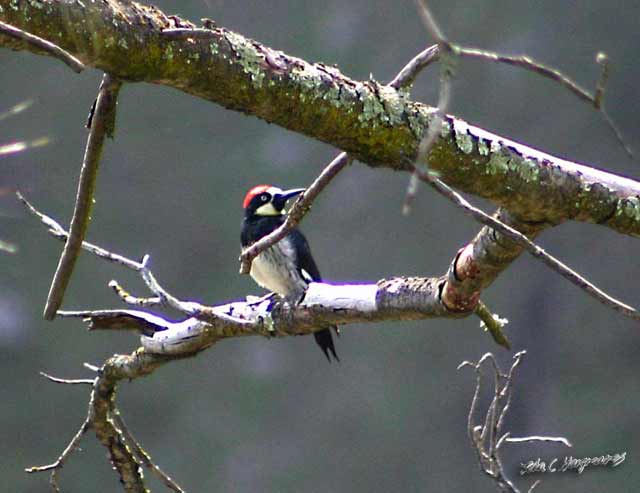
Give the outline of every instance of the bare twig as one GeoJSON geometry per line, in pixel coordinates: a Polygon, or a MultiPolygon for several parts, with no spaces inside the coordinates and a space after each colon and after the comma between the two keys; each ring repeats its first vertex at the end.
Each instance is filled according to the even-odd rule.
{"type": "Polygon", "coordinates": [[[64,379],[52,376],[44,372],[39,372],[42,376],[51,381],[56,383],[67,384],[85,384],[92,385],[95,383],[95,379],[64,379]]]}
{"type": "Polygon", "coordinates": [[[547,66],[527,56],[517,56],[501,54],[473,48],[462,47],[457,45],[453,47],[457,55],[465,57],[474,58],[511,65],[530,71],[556,82],[566,88],[580,99],[588,103],[600,112],[618,141],[630,158],[634,158],[633,150],[626,144],[625,140],[617,126],[605,110],[603,104],[603,99],[609,74],[609,61],[605,53],[599,52],[596,56],[596,62],[601,68],[601,73],[596,85],[594,95],[558,70],[547,66]]]}
{"type": "MultiPolygon", "coordinates": [[[[53,491],[58,492],[60,491],[57,481],[57,474],[74,451],[78,448],[80,441],[83,436],[92,426],[93,412],[90,404],[87,415],[81,426],[67,446],[62,452],[55,462],[42,466],[35,466],[24,469],[28,473],[51,471],[50,482],[53,491]]],[[[98,379],[63,379],[52,376],[43,372],[39,372],[42,376],[55,383],[68,384],[84,384],[95,385],[98,379]]],[[[93,393],[90,401],[93,402],[93,393]]]]}
{"type": "Polygon", "coordinates": [[[418,12],[422,20],[424,25],[427,30],[437,42],[439,45],[444,44],[448,43],[448,42],[443,32],[435,20],[435,17],[432,15],[430,10],[427,6],[426,0],[415,0],[418,12]]]}
{"type": "Polygon", "coordinates": [[[78,447],[81,439],[86,432],[90,429],[92,416],[90,411],[81,426],[67,446],[54,463],[42,466],[35,466],[24,469],[28,473],[51,471],[50,482],[51,487],[55,492],[59,492],[60,490],[57,483],[57,473],[64,465],[71,455],[78,447]]]}
{"type": "Polygon", "coordinates": [[[487,353],[475,363],[464,361],[459,365],[458,369],[468,366],[472,367],[476,373],[476,384],[467,419],[467,432],[473,448],[476,452],[481,470],[495,481],[501,490],[513,493],[519,492],[514,483],[506,476],[500,455],[501,446],[505,443],[525,443],[535,441],[551,442],[571,446],[568,440],[562,437],[535,436],[518,438],[510,438],[510,433],[506,432],[500,436],[505,416],[510,406],[512,400],[515,371],[526,352],[521,351],[514,355],[509,371],[506,375],[501,371],[492,353],[487,353]],[[491,366],[494,380],[493,397],[488,407],[481,425],[476,424],[476,415],[480,391],[483,378],[483,366],[488,362],[491,366]]]}
{"type": "Polygon", "coordinates": [[[147,253],[143,258],[142,263],[142,268],[140,271],[142,278],[147,286],[159,299],[161,303],[183,312],[188,315],[193,315],[197,313],[198,309],[191,306],[187,307],[186,303],[182,302],[165,290],[158,282],[153,275],[148,266],[150,261],[150,257],[147,253]]]}
{"type": "Polygon", "coordinates": [[[46,51],[54,57],[62,61],[77,73],[82,72],[85,67],[83,63],[75,57],[57,45],[6,23],[0,21],[0,33],[26,42],[40,49],[46,51]]]}
{"type": "MultiPolygon", "coordinates": [[[[228,323],[245,326],[251,324],[251,322],[227,315],[223,312],[207,307],[196,302],[182,301],[169,293],[160,285],[149,268],[150,256],[145,254],[141,262],[135,261],[121,255],[113,253],[96,245],[83,241],[80,247],[100,257],[138,272],[149,289],[157,296],[157,304],[171,307],[187,315],[207,321],[214,319],[221,319],[228,323]]],[[[63,239],[68,238],[68,232],[56,221],[39,211],[18,192],[17,196],[30,212],[49,228],[49,232],[56,238],[63,239]]],[[[141,300],[150,306],[156,302],[154,298],[141,299],[133,297],[129,298],[121,296],[126,292],[116,283],[117,287],[116,291],[125,302],[132,302],[129,304],[140,305],[141,300]]],[[[76,314],[84,312],[71,312],[58,310],[57,314],[61,316],[81,316],[76,314]]],[[[115,289],[113,280],[108,285],[115,289]]]]}
{"type": "Polygon", "coordinates": [[[322,172],[306,190],[295,202],[288,214],[284,223],[273,232],[254,243],[243,251],[240,257],[241,265],[240,274],[248,274],[250,270],[252,260],[258,255],[285,237],[299,223],[309,210],[313,202],[316,198],[339,172],[347,165],[351,162],[351,158],[344,152],[338,155],[332,162],[328,164],[322,172]]]}
{"type": "Polygon", "coordinates": [[[44,318],[51,321],[55,316],[62,303],[65,291],[70,279],[88,227],[93,199],[98,168],[105,138],[109,134],[115,113],[117,97],[122,82],[112,78],[109,74],[105,74],[101,83],[97,99],[95,112],[87,142],[79,180],[75,207],[69,230],[69,235],[59,261],[49,292],[44,312],[44,318]]]}
{"type": "MultiPolygon", "coordinates": [[[[90,252],[99,257],[124,266],[135,271],[140,271],[143,267],[141,262],[135,261],[118,254],[113,253],[105,249],[88,242],[82,241],[82,248],[90,252]]],[[[68,233],[60,224],[50,217],[42,213],[35,208],[20,192],[16,192],[17,198],[26,206],[28,211],[34,215],[49,228],[49,232],[57,239],[64,241],[68,238],[68,233]]]]}
{"type": "Polygon", "coordinates": [[[601,108],[602,102],[604,96],[606,85],[608,81],[609,73],[609,61],[607,55],[603,52],[599,52],[596,56],[596,63],[601,66],[601,75],[596,85],[596,89],[593,98],[593,102],[595,107],[599,109],[601,108]]]}
{"type": "Polygon", "coordinates": [[[558,83],[570,91],[580,99],[593,105],[598,109],[594,96],[571,79],[555,68],[549,67],[536,60],[524,55],[516,56],[497,53],[474,48],[461,47],[457,47],[457,53],[461,56],[510,65],[535,73],[558,83]]]}
{"type": "Polygon", "coordinates": [[[126,425],[120,413],[117,409],[114,409],[112,417],[116,426],[117,431],[120,433],[122,441],[128,444],[141,462],[148,468],[170,489],[179,493],[184,493],[184,490],[169,476],[158,466],[153,461],[149,455],[136,440],[126,425]]]}
{"type": "Polygon", "coordinates": [[[601,66],[601,73],[596,85],[594,95],[558,70],[547,66],[536,60],[524,55],[516,56],[503,54],[472,48],[463,47],[454,45],[455,53],[464,57],[481,59],[497,63],[512,65],[535,73],[558,83],[566,88],[580,99],[588,103],[600,112],[614,134],[619,143],[630,157],[634,157],[633,151],[626,143],[622,134],[615,123],[604,109],[603,99],[609,74],[609,62],[606,54],[599,52],[596,56],[596,63],[601,66]]]}
{"type": "MultiPolygon", "coordinates": [[[[433,117],[430,122],[425,136],[420,143],[416,160],[416,167],[422,167],[424,172],[428,172],[425,159],[432,147],[438,137],[444,116],[450,103],[451,89],[451,82],[452,72],[443,68],[441,75],[439,99],[437,109],[433,117]]],[[[419,175],[415,170],[411,176],[405,195],[402,210],[403,215],[408,215],[411,210],[411,206],[417,194],[419,185],[419,175]]]]}
{"type": "Polygon", "coordinates": [[[128,292],[115,280],[111,280],[108,284],[125,303],[141,307],[151,307],[161,305],[162,301],[160,297],[146,298],[135,297],[128,292]]]}
{"type": "Polygon", "coordinates": [[[440,50],[438,44],[430,46],[418,54],[406,65],[402,69],[389,84],[387,85],[396,89],[399,89],[410,86],[422,70],[432,63],[438,60],[440,50]]]}
{"type": "Polygon", "coordinates": [[[91,364],[87,362],[84,362],[83,365],[86,368],[96,373],[100,372],[101,368],[95,365],[91,364]]]}
{"type": "MultiPolygon", "coordinates": [[[[418,11],[427,30],[437,42],[438,52],[441,67],[438,103],[425,135],[420,142],[416,159],[416,166],[421,166],[427,171],[425,159],[439,135],[443,118],[449,106],[451,97],[451,79],[454,73],[455,55],[451,45],[438,25],[426,4],[426,0],[415,0],[418,11]]],[[[408,215],[411,210],[411,206],[417,195],[419,186],[419,177],[415,171],[411,177],[406,191],[402,209],[403,215],[408,215]]]]}
{"type": "Polygon", "coordinates": [[[419,167],[414,168],[421,179],[431,185],[437,192],[446,197],[459,207],[463,209],[479,222],[498,231],[520,245],[532,255],[541,261],[604,305],[634,320],[640,320],[640,313],[634,308],[610,296],[578,273],[545,251],[521,233],[473,206],[460,195],[443,182],[428,172],[424,172],[419,167]]]}

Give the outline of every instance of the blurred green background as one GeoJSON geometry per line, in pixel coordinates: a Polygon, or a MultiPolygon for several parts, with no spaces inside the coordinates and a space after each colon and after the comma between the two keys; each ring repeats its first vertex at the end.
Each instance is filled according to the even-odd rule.
{"type": "MultiPolygon", "coordinates": [[[[309,337],[274,340],[248,338],[224,341],[194,359],[168,365],[149,377],[121,385],[119,400],[126,421],[157,462],[190,492],[293,492],[496,491],[492,483],[480,473],[464,429],[474,381],[471,371],[455,371],[459,362],[494,350],[506,365],[512,355],[495,346],[472,319],[347,326],[337,344],[342,363],[329,365],[309,337]]],[[[251,185],[266,182],[288,187],[306,186],[335,154],[336,149],[162,86],[125,85],[119,102],[117,135],[104,150],[89,240],[136,259],[149,252],[157,278],[178,297],[215,303],[261,292],[249,277],[237,274],[242,196],[251,185]]],[[[0,238],[18,245],[17,254],[0,253],[0,442],[0,471],[6,491],[46,492],[47,476],[26,476],[23,467],[51,462],[74,434],[86,412],[87,388],[57,386],[38,376],[38,370],[69,378],[88,377],[82,362],[101,363],[109,354],[134,350],[138,340],[130,333],[87,333],[81,321],[43,322],[41,312],[62,245],[16,202],[13,192],[17,187],[40,208],[65,223],[70,219],[86,134],[83,126],[102,74],[90,69],[78,76],[57,60],[0,50],[0,113],[23,101],[34,100],[32,108],[0,122],[0,145],[48,136],[52,144],[0,159],[0,238]]],[[[509,319],[508,334],[516,350],[527,349],[507,427],[515,435],[563,435],[575,443],[572,451],[556,445],[507,447],[506,469],[525,491],[534,479],[544,480],[536,491],[637,491],[640,484],[638,413],[640,405],[640,327],[597,303],[525,254],[483,296],[491,308],[509,319]],[[539,457],[586,457],[626,451],[627,461],[616,469],[588,469],[584,474],[558,473],[518,478],[518,462],[539,457]]],[[[400,215],[408,176],[355,164],[341,174],[317,202],[303,225],[323,275],[331,281],[370,281],[393,275],[438,275],[445,270],[456,251],[474,236],[480,226],[429,189],[422,188],[410,217],[400,215]]],[[[609,54],[613,66],[605,104],[632,146],[639,151],[640,3],[636,1],[497,0],[444,2],[431,1],[433,11],[450,40],[513,54],[526,53],[565,72],[590,89],[599,75],[593,58],[599,49],[609,54]]],[[[195,21],[203,17],[303,59],[334,64],[352,78],[388,81],[410,58],[430,42],[411,1],[355,0],[340,2],[164,0],[157,6],[195,21]]],[[[599,114],[555,83],[511,67],[464,60],[458,69],[450,112],[487,129],[554,154],[638,178],[638,163],[628,159],[599,114]]],[[[592,224],[566,224],[541,236],[542,245],[614,295],[639,306],[637,241],[592,224]]],[[[64,309],[122,307],[106,284],[113,277],[138,294],[146,294],[138,277],[122,269],[83,253],[65,299],[64,309]]],[[[90,434],[60,475],[63,491],[121,491],[102,449],[90,434]]],[[[437,96],[437,67],[418,78],[413,98],[433,103],[437,96]]]]}

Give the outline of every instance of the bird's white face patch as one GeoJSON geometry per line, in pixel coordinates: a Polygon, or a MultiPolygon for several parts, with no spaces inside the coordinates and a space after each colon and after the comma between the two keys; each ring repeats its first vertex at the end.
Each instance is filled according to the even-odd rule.
{"type": "MultiPolygon", "coordinates": [[[[262,205],[256,209],[255,214],[261,216],[276,216],[281,215],[285,212],[276,210],[271,202],[267,202],[262,205]]],[[[277,187],[272,186],[265,190],[272,198],[278,194],[282,194],[283,190],[277,187]]]]}

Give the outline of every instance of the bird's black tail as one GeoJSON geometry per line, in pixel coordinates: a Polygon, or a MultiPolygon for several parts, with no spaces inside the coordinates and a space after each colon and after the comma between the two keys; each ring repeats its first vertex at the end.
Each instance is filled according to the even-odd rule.
{"type": "MultiPolygon", "coordinates": [[[[336,361],[340,361],[335,349],[334,343],[330,329],[325,329],[320,331],[314,332],[314,337],[316,342],[323,352],[327,358],[330,363],[331,361],[331,355],[336,361]]],[[[333,327],[337,334],[338,332],[337,327],[333,327]]]]}

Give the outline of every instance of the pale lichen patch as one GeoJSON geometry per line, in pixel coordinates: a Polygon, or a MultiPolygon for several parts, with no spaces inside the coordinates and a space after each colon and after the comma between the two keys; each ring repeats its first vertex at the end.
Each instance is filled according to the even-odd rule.
{"type": "Polygon", "coordinates": [[[301,89],[299,97],[302,101],[306,101],[309,97],[314,98],[318,96],[319,91],[316,90],[320,88],[322,83],[321,80],[321,76],[318,70],[312,65],[305,63],[298,65],[289,73],[291,78],[301,89]]]}
{"type": "Polygon", "coordinates": [[[509,170],[509,166],[511,158],[510,153],[499,145],[500,144],[492,141],[490,158],[486,165],[486,172],[491,175],[500,174],[506,174],[509,170]]]}
{"type": "Polygon", "coordinates": [[[410,128],[413,134],[417,139],[421,139],[425,133],[428,126],[429,119],[427,115],[419,109],[414,107],[411,107],[407,109],[406,113],[410,128]]]}
{"type": "Polygon", "coordinates": [[[174,56],[173,49],[171,44],[168,44],[164,52],[164,56],[167,60],[172,61],[174,56]]]}
{"type": "Polygon", "coordinates": [[[367,85],[363,85],[359,93],[359,98],[363,105],[362,113],[358,117],[358,121],[364,126],[372,125],[373,129],[377,127],[379,121],[384,121],[386,116],[385,108],[380,101],[374,91],[371,90],[367,85]]]}
{"type": "Polygon", "coordinates": [[[455,139],[456,144],[460,151],[466,154],[471,154],[473,151],[473,146],[474,140],[472,136],[469,132],[468,124],[464,121],[455,119],[453,122],[453,127],[455,139]]]}
{"type": "MultiPolygon", "coordinates": [[[[452,128],[453,124],[449,122],[447,118],[443,118],[442,121],[440,130],[440,134],[441,138],[445,139],[450,137],[451,135],[452,128]]],[[[435,117],[435,113],[437,112],[437,109],[435,109],[434,114],[432,118],[435,117]]]]}
{"type": "Polygon", "coordinates": [[[378,85],[377,88],[380,100],[382,101],[386,111],[386,121],[393,126],[401,124],[404,122],[404,116],[406,109],[406,100],[394,89],[385,85],[378,85]]]}
{"type": "MultiPolygon", "coordinates": [[[[34,8],[40,10],[44,8],[44,5],[38,0],[30,0],[28,3],[34,8]]],[[[2,7],[0,7],[0,12],[2,12],[2,7]]]]}
{"type": "Polygon", "coordinates": [[[232,50],[238,58],[238,62],[242,68],[244,73],[248,74],[255,88],[261,88],[266,75],[263,65],[264,61],[264,56],[258,50],[251,41],[236,33],[227,30],[224,35],[232,50]]]}
{"type": "Polygon", "coordinates": [[[637,222],[640,221],[640,199],[634,196],[623,199],[619,201],[618,206],[616,213],[616,216],[625,216],[637,222]]]}
{"type": "Polygon", "coordinates": [[[512,163],[515,163],[516,169],[520,177],[526,182],[537,181],[539,174],[539,168],[537,164],[534,160],[527,158],[520,158],[518,159],[512,159],[512,163]]]}
{"type": "Polygon", "coordinates": [[[477,142],[478,149],[478,153],[483,156],[488,156],[489,154],[489,147],[484,139],[480,138],[478,138],[478,144],[477,142]]]}

